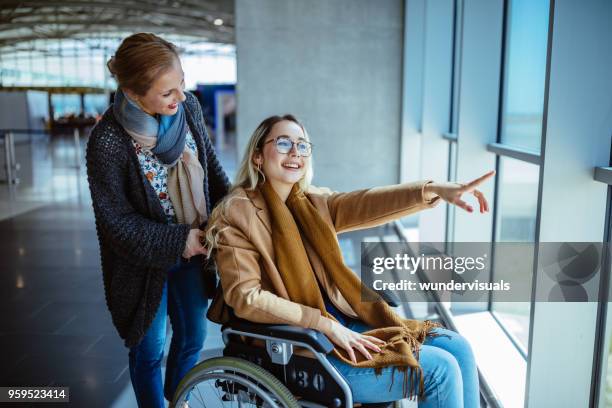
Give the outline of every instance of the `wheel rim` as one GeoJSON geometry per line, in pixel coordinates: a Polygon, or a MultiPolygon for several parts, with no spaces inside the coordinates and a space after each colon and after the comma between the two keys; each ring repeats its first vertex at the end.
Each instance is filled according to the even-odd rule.
{"type": "Polygon", "coordinates": [[[178,399],[176,407],[181,408],[183,403],[189,397],[189,408],[227,408],[231,407],[244,408],[258,407],[265,408],[284,408],[283,404],[276,401],[273,397],[274,393],[269,390],[265,385],[252,379],[249,374],[229,367],[216,367],[214,371],[202,373],[195,379],[194,384],[185,390],[178,399]]]}

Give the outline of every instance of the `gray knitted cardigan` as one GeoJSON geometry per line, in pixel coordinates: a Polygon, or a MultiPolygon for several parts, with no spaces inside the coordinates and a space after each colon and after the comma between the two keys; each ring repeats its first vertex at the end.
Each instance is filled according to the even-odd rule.
{"type": "MultiPolygon", "coordinates": [[[[126,347],[131,347],[138,344],[152,322],[160,303],[168,269],[179,260],[184,249],[190,227],[185,224],[171,224],[167,219],[155,191],[143,173],[130,137],[116,120],[111,106],[92,130],[87,147],[87,172],[100,248],[103,277],[106,300],[114,324],[126,347]]],[[[200,104],[194,95],[186,93],[185,107],[188,124],[198,148],[198,158],[205,172],[203,187],[205,194],[208,212],[228,191],[230,184],[216,156],[205,126],[200,104]]]]}

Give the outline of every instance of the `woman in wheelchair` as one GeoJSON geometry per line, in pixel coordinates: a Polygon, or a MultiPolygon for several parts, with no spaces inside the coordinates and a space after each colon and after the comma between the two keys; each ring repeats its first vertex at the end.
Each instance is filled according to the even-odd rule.
{"type": "Polygon", "coordinates": [[[375,302],[362,302],[359,278],[344,264],[336,235],[342,232],[373,227],[436,206],[442,199],[472,212],[472,208],[460,198],[462,193],[470,192],[478,198],[481,212],[489,211],[486,199],[475,187],[491,176],[490,172],[468,184],[437,183],[427,180],[338,194],[312,186],[312,147],[305,129],[295,117],[287,115],[266,118],[254,132],[250,140],[232,191],[213,211],[207,233],[208,244],[214,251],[223,293],[211,307],[208,315],[213,321],[225,322],[220,303],[230,306],[237,317],[253,322],[283,324],[315,329],[325,334],[336,346],[328,359],[350,385],[354,402],[371,403],[419,397],[419,407],[480,407],[477,369],[471,348],[463,337],[432,322],[402,319],[377,294],[375,302]]]}

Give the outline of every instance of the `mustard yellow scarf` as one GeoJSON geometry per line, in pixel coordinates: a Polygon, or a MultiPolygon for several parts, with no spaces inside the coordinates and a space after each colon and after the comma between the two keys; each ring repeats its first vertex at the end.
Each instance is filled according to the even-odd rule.
{"type": "Polygon", "coordinates": [[[418,362],[419,348],[427,335],[436,336],[430,330],[441,325],[432,322],[404,319],[397,315],[380,296],[367,287],[362,287],[360,280],[344,263],[335,233],[323,219],[305,194],[295,185],[284,204],[268,182],[259,187],[270,212],[272,225],[272,235],[276,264],[291,301],[319,309],[323,316],[336,320],[325,308],[324,300],[303,243],[304,238],[310,243],[320,258],[326,272],[361,320],[374,329],[363,333],[378,338],[386,342],[380,353],[372,353],[372,360],[367,360],[361,353],[356,353],[358,363],[353,363],[344,349],[336,347],[333,352],[336,357],[353,366],[365,368],[375,368],[378,375],[383,367],[392,366],[404,373],[404,397],[413,398],[415,381],[419,383],[418,396],[424,398],[423,372],[418,362]],[[368,298],[377,300],[373,302],[362,302],[362,289],[370,292],[368,298]]]}

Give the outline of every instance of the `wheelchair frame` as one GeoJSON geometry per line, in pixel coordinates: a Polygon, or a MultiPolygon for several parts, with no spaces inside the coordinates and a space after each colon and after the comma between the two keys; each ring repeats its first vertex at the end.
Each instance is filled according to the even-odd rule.
{"type": "MultiPolygon", "coordinates": [[[[345,408],[353,408],[352,391],[344,378],[328,360],[326,354],[330,353],[334,347],[327,337],[314,330],[281,325],[258,325],[248,322],[240,322],[222,329],[223,340],[227,347],[229,343],[231,334],[264,340],[266,344],[266,351],[272,363],[287,366],[293,355],[293,346],[302,347],[310,351],[327,372],[336,382],[344,394],[345,408]],[[278,336],[282,333],[288,336],[278,336]]],[[[297,400],[302,407],[316,408],[327,408],[326,406],[306,400],[297,400]]],[[[341,400],[337,399],[335,407],[341,408],[341,400]]]]}
{"type": "MultiPolygon", "coordinates": [[[[329,361],[327,355],[335,348],[330,340],[323,334],[315,330],[286,325],[275,325],[255,323],[244,320],[234,320],[222,327],[222,336],[224,344],[223,356],[257,366],[257,368],[263,370],[261,376],[270,376],[284,385],[285,389],[293,395],[298,405],[304,408],[352,408],[354,403],[351,389],[346,380],[329,361]],[[242,338],[263,340],[266,348],[248,344],[242,338]],[[294,347],[300,347],[310,352],[316,358],[306,357],[295,353],[294,347]],[[279,376],[281,368],[284,375],[284,382],[279,376]],[[287,370],[290,374],[290,381],[287,380],[287,370]],[[342,396],[337,396],[341,390],[342,396]]],[[[193,382],[190,389],[186,381],[187,377],[195,377],[216,366],[212,363],[205,368],[200,369],[200,365],[221,358],[217,357],[201,361],[188,373],[178,387],[171,407],[177,407],[181,396],[193,389],[193,382]]],[[[398,407],[398,401],[391,402],[361,404],[361,407],[380,408],[398,407]]],[[[257,375],[251,379],[258,380],[257,375]]],[[[220,367],[225,364],[220,362],[220,367]]]]}

